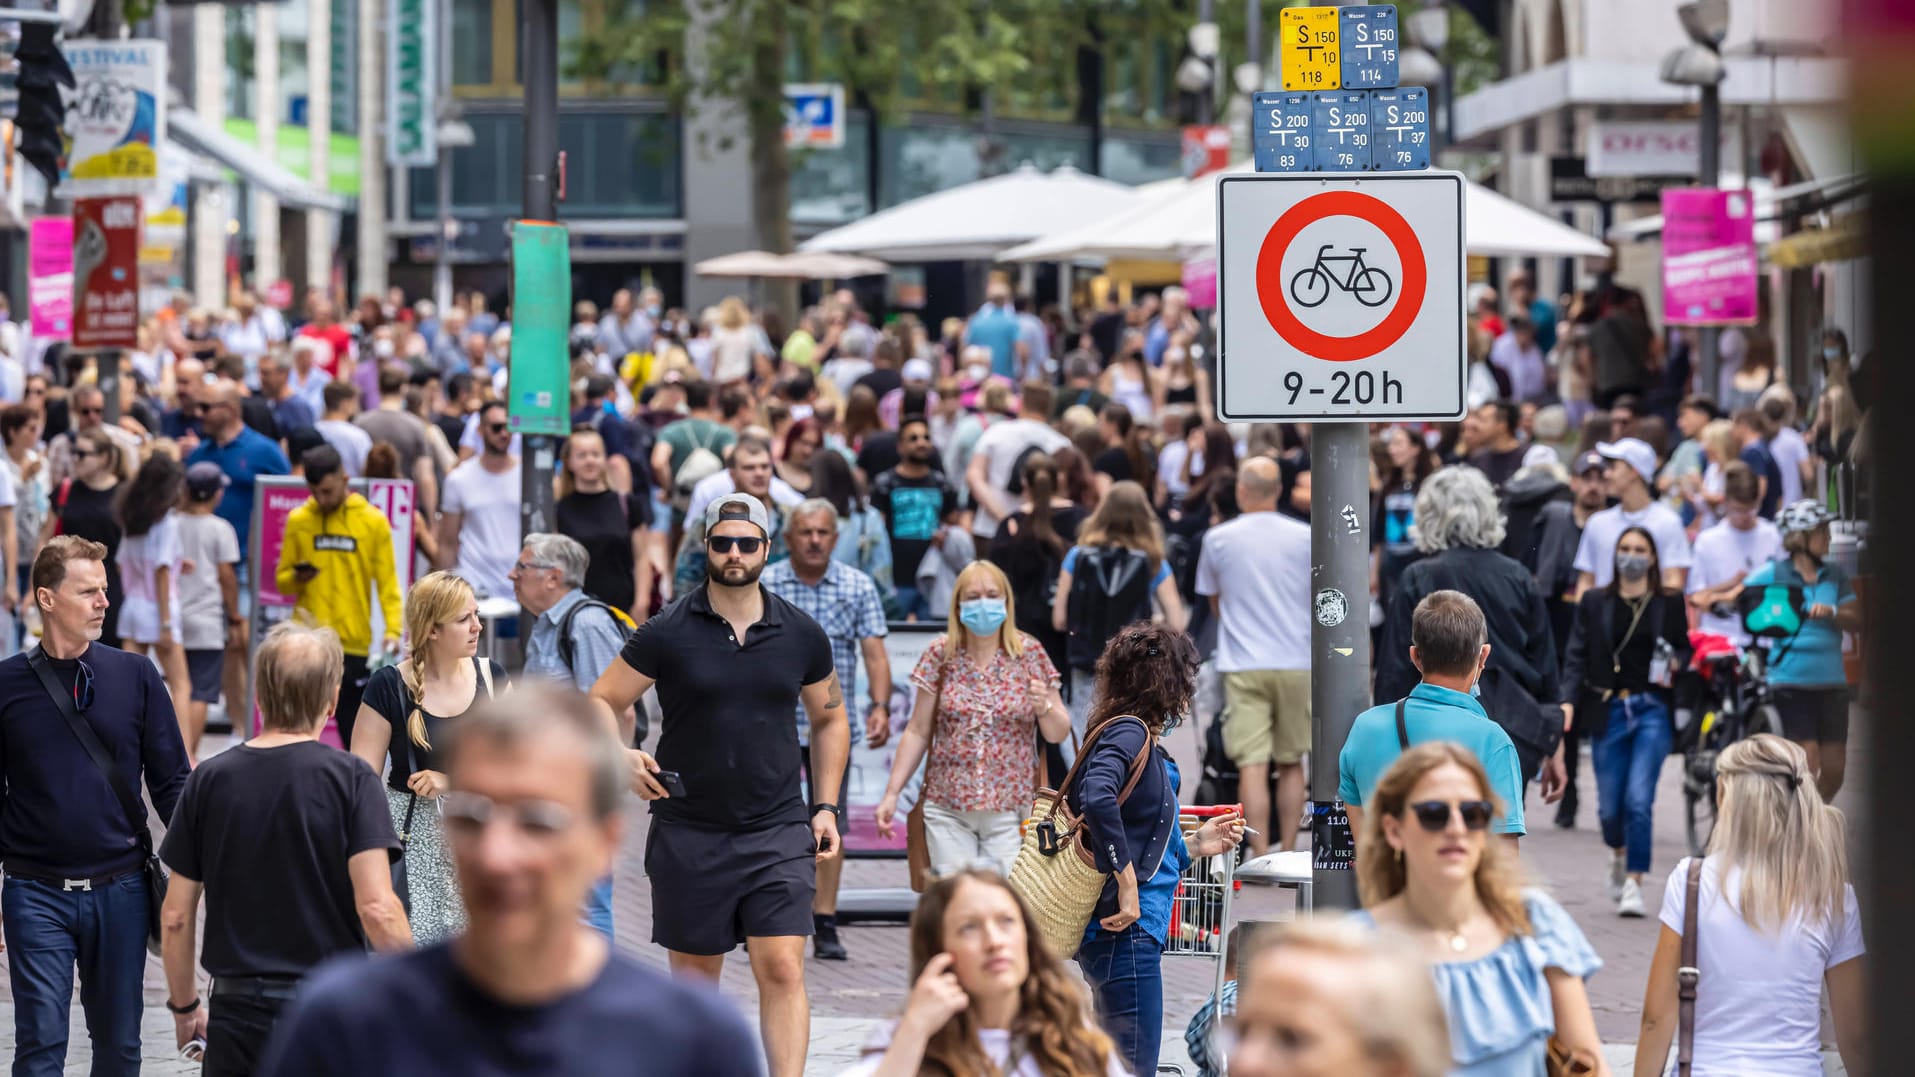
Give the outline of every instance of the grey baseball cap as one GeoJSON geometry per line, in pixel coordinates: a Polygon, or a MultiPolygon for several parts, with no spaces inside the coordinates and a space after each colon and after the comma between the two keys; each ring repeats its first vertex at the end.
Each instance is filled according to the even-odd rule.
{"type": "Polygon", "coordinates": [[[720,522],[746,520],[753,524],[765,535],[769,536],[769,517],[763,502],[754,496],[734,493],[719,498],[710,504],[705,513],[705,533],[710,534],[720,522]]]}

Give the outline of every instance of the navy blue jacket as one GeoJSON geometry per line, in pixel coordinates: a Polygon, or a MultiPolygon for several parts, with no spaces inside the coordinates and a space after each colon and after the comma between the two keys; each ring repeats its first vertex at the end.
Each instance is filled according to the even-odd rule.
{"type": "MultiPolygon", "coordinates": [[[[1070,807],[1083,819],[1087,830],[1086,844],[1100,871],[1116,873],[1133,864],[1140,889],[1153,876],[1165,857],[1178,824],[1177,791],[1169,780],[1160,748],[1153,748],[1136,787],[1120,805],[1117,798],[1129,778],[1131,766],[1148,738],[1143,725],[1127,718],[1117,721],[1093,741],[1066,796],[1070,807]]],[[[1117,885],[1114,879],[1107,881],[1093,916],[1093,921],[1109,916],[1117,910],[1117,885]]]]}
{"type": "MultiPolygon", "coordinates": [[[[137,868],[143,859],[138,836],[104,774],[99,772],[22,653],[0,661],[0,836],[0,853],[6,873],[48,878],[97,877],[137,868]]],[[[162,677],[149,659],[94,642],[81,657],[94,672],[94,704],[81,716],[90,722],[126,784],[138,793],[141,775],[161,820],[169,823],[190,769],[172,704],[162,677]]],[[[70,686],[76,666],[49,659],[57,680],[70,686]]]]}

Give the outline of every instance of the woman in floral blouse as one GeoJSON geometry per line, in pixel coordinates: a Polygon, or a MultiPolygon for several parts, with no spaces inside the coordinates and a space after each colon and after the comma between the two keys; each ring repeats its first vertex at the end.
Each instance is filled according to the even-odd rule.
{"type": "Polygon", "coordinates": [[[912,715],[897,750],[887,790],[875,813],[881,835],[890,837],[899,793],[929,752],[923,790],[926,840],[933,873],[942,877],[984,861],[1007,873],[1020,845],[1020,822],[1031,806],[1037,775],[1036,731],[1055,744],[1070,733],[1069,714],[1059,695],[1060,677],[1036,639],[1015,629],[1010,583],[1002,570],[989,560],[972,561],[957,577],[947,631],[928,646],[911,675],[916,692],[912,715]]]}

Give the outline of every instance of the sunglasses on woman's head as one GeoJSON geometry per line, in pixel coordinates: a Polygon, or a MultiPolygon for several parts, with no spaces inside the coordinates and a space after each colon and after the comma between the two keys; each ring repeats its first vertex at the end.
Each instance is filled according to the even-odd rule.
{"type": "Polygon", "coordinates": [[[750,555],[757,553],[765,539],[756,537],[708,536],[707,545],[715,552],[722,554],[730,553],[735,547],[741,554],[750,555]]]}
{"type": "Polygon", "coordinates": [[[1410,804],[1409,809],[1424,830],[1433,833],[1439,833],[1447,828],[1454,813],[1460,813],[1465,828],[1470,831],[1486,830],[1493,815],[1493,806],[1489,801],[1480,799],[1455,802],[1439,801],[1427,801],[1410,804]]]}

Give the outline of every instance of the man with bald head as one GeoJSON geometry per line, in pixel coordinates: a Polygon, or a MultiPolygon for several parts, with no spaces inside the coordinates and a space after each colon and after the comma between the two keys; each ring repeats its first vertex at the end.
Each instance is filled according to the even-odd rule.
{"type": "MultiPolygon", "coordinates": [[[[1307,788],[1301,760],[1311,746],[1310,654],[1311,556],[1309,525],[1276,512],[1283,481],[1276,460],[1263,456],[1248,459],[1239,470],[1236,493],[1241,515],[1205,534],[1197,575],[1197,592],[1208,597],[1220,625],[1216,660],[1225,684],[1224,745],[1241,776],[1240,791],[1249,828],[1255,856],[1268,851],[1272,829],[1268,777],[1274,763],[1278,777],[1275,828],[1281,850],[1294,849],[1307,788]]],[[[1318,618],[1357,616],[1354,603],[1368,598],[1327,592],[1318,618]]]]}

